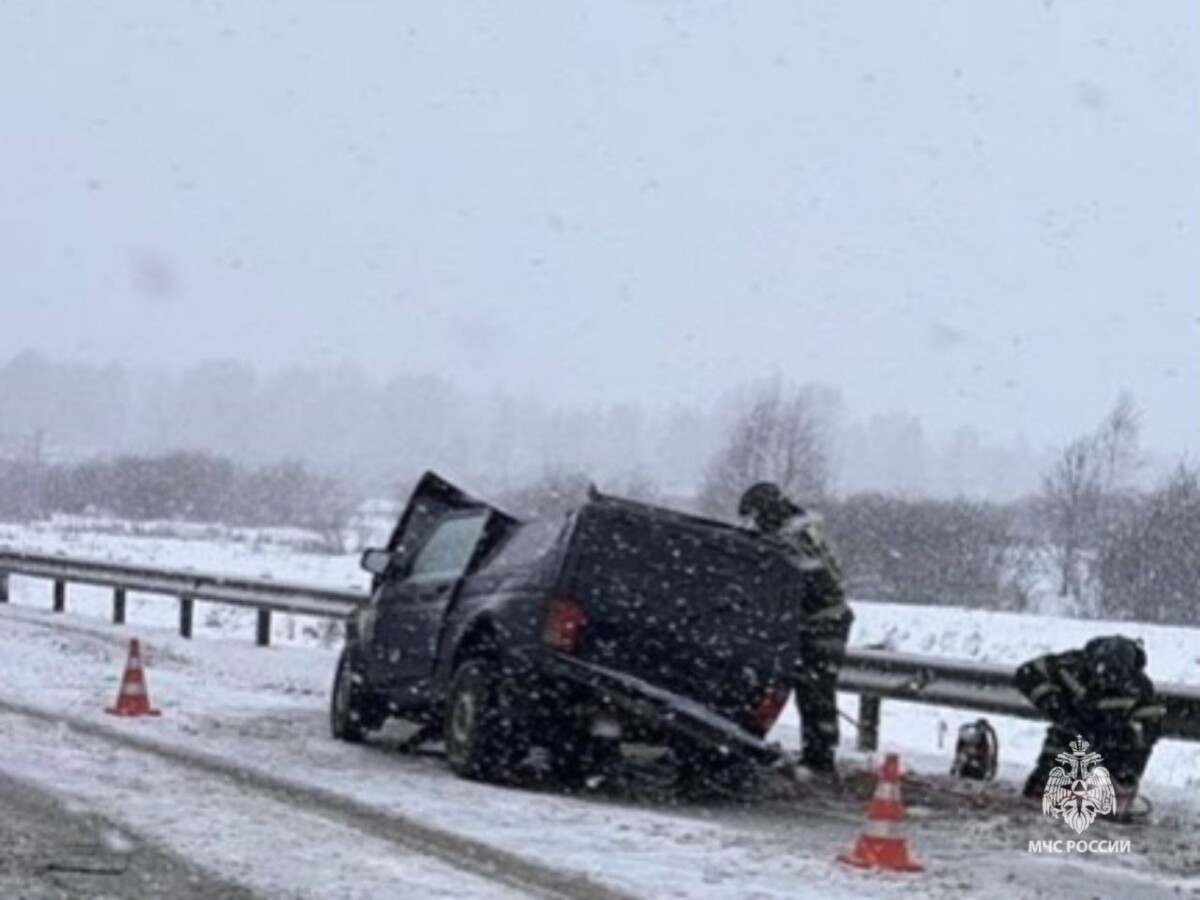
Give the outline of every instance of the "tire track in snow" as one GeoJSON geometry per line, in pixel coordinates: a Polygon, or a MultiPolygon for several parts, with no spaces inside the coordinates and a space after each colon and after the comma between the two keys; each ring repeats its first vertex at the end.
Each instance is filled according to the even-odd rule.
{"type": "Polygon", "coordinates": [[[240,788],[251,789],[269,798],[330,819],[423,856],[433,858],[452,867],[534,896],[562,900],[628,900],[632,896],[575,873],[561,872],[467,837],[432,827],[399,814],[382,811],[333,792],[264,773],[205,753],[170,746],[141,736],[129,734],[115,728],[10,699],[0,698],[0,711],[55,725],[63,725],[78,733],[234,782],[240,788]]]}

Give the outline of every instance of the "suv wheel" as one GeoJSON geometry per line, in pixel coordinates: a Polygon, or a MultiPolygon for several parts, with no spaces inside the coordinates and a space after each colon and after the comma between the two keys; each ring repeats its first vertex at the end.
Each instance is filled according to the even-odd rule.
{"type": "Polygon", "coordinates": [[[360,674],[352,664],[349,650],[343,650],[339,660],[331,699],[330,718],[332,734],[334,738],[351,743],[359,743],[364,740],[366,732],[377,729],[381,723],[378,716],[372,708],[371,701],[360,674]]]}
{"type": "Polygon", "coordinates": [[[455,671],[447,699],[444,723],[444,739],[448,763],[453,771],[460,776],[485,781],[510,781],[515,767],[521,756],[518,748],[520,737],[515,719],[515,706],[511,698],[511,686],[504,683],[494,664],[484,659],[469,659],[455,671]]]}

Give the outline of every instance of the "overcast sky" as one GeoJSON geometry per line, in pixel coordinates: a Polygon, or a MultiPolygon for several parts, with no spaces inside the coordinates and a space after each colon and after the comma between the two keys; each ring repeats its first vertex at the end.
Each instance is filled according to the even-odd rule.
{"type": "Polygon", "coordinates": [[[1039,0],[974,2],[579,2],[59,3],[7,1],[0,10],[0,358],[32,346],[60,359],[172,363],[214,356],[244,357],[268,369],[298,362],[355,361],[374,373],[438,371],[471,388],[496,387],[570,404],[598,401],[707,402],[733,384],[768,374],[841,386],[851,416],[906,409],[936,429],[971,424],[992,437],[1057,442],[1093,426],[1123,387],[1144,406],[1148,444],[1167,453],[1200,449],[1200,3],[1039,0]]]}

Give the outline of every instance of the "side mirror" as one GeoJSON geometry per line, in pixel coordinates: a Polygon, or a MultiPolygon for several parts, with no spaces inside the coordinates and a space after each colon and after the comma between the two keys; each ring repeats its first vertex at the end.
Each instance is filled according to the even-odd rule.
{"type": "Polygon", "coordinates": [[[376,576],[382,576],[390,566],[393,560],[393,554],[389,551],[382,549],[368,549],[363,552],[360,563],[362,569],[376,576]]]}

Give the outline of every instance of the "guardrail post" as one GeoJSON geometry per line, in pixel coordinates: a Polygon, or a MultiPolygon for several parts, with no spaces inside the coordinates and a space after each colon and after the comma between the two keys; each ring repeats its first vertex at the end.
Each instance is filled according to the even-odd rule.
{"type": "Polygon", "coordinates": [[[56,614],[65,612],[66,590],[66,582],[61,579],[54,580],[53,597],[53,610],[56,614]]]}
{"type": "Polygon", "coordinates": [[[864,693],[860,695],[858,723],[858,738],[857,747],[859,751],[874,751],[878,749],[878,744],[881,700],[879,696],[864,693]]]}
{"type": "Polygon", "coordinates": [[[7,603],[9,600],[9,574],[5,571],[0,571],[0,603],[7,603]]]}
{"type": "Polygon", "coordinates": [[[257,611],[256,636],[256,645],[262,647],[268,646],[270,642],[271,622],[271,610],[260,607],[257,611]]]}
{"type": "Polygon", "coordinates": [[[114,589],[113,596],[113,623],[119,625],[125,624],[126,612],[126,589],[119,587],[114,589]]]}
{"type": "Polygon", "coordinates": [[[192,638],[193,611],[194,603],[193,598],[183,595],[180,599],[180,635],[185,638],[192,638]]]}

